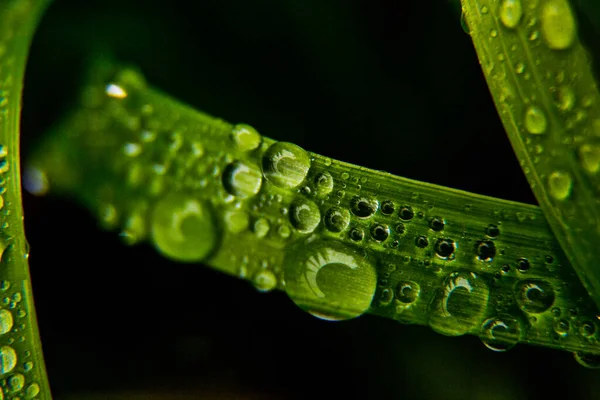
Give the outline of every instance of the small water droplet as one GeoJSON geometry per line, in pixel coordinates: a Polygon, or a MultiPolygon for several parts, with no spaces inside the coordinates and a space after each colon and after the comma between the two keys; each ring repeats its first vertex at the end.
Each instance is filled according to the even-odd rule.
{"type": "Polygon", "coordinates": [[[327,211],[324,218],[324,222],[327,229],[331,231],[336,233],[341,232],[346,229],[350,221],[350,214],[348,210],[335,206],[327,211]]]}
{"type": "Polygon", "coordinates": [[[368,218],[372,216],[377,210],[378,204],[377,200],[370,198],[362,196],[354,196],[350,202],[350,208],[353,214],[360,218],[368,218]]]}
{"type": "Polygon", "coordinates": [[[256,195],[260,190],[262,183],[262,175],[258,167],[251,164],[243,163],[239,161],[235,161],[227,166],[224,170],[222,177],[223,185],[227,192],[232,195],[244,198],[256,195]]]}
{"type": "Polygon", "coordinates": [[[242,232],[248,229],[250,221],[248,213],[244,211],[229,211],[224,214],[224,219],[225,225],[229,231],[235,234],[242,232]]]}
{"type": "Polygon", "coordinates": [[[415,302],[419,297],[420,291],[420,287],[417,283],[410,281],[400,281],[397,286],[397,290],[396,299],[400,302],[406,304],[411,304],[415,302]]]}
{"type": "Polygon", "coordinates": [[[127,93],[124,89],[124,88],[116,84],[113,83],[106,85],[105,92],[109,97],[117,99],[122,99],[126,98],[128,94],[127,93]]]}
{"type": "Polygon", "coordinates": [[[205,258],[215,246],[217,241],[217,236],[212,216],[207,205],[195,199],[180,193],[172,192],[157,202],[152,213],[151,222],[152,239],[159,252],[168,257],[185,262],[199,261],[205,258]]]}
{"type": "Polygon", "coordinates": [[[359,228],[352,228],[349,233],[349,237],[354,241],[359,241],[363,240],[364,236],[364,232],[359,228]]]}
{"type": "Polygon", "coordinates": [[[290,206],[289,216],[291,224],[299,231],[303,233],[312,233],[317,227],[321,220],[321,215],[318,206],[312,201],[298,197],[290,206]]]}
{"type": "Polygon", "coordinates": [[[517,269],[521,272],[527,272],[531,267],[529,260],[525,258],[519,258],[517,261],[517,269]]]}
{"type": "Polygon", "coordinates": [[[376,224],[372,226],[371,231],[371,236],[375,241],[382,242],[386,240],[389,236],[389,227],[386,225],[380,224],[376,224]]]}
{"type": "Polygon", "coordinates": [[[559,110],[565,112],[572,110],[575,104],[576,99],[575,93],[572,87],[568,86],[562,86],[557,89],[556,95],[556,100],[559,110]]]}
{"type": "Polygon", "coordinates": [[[323,196],[327,195],[332,192],[334,185],[334,181],[332,176],[329,172],[325,171],[317,174],[314,180],[315,188],[318,194],[323,196]]]}
{"type": "Polygon", "coordinates": [[[236,146],[242,151],[249,151],[257,149],[260,145],[262,140],[261,136],[252,126],[244,124],[238,124],[233,127],[231,134],[231,137],[236,146]]]}
{"type": "Polygon", "coordinates": [[[521,330],[519,321],[513,318],[506,316],[487,319],[482,325],[480,338],[486,347],[497,352],[503,352],[508,350],[515,346],[521,338],[521,330]]]}
{"type": "Polygon", "coordinates": [[[489,297],[489,288],[483,279],[479,278],[476,274],[467,272],[453,272],[447,276],[441,288],[436,293],[430,305],[430,315],[429,324],[433,330],[439,333],[450,336],[456,336],[465,334],[478,327],[485,313],[489,297]]]}
{"type": "Polygon", "coordinates": [[[447,260],[454,259],[455,257],[456,243],[451,239],[445,238],[441,238],[437,240],[435,246],[435,250],[436,256],[443,260],[447,260]]]}
{"type": "Polygon", "coordinates": [[[393,202],[389,200],[388,200],[381,202],[381,213],[385,215],[390,215],[394,212],[395,208],[395,206],[393,202]]]}
{"type": "Polygon", "coordinates": [[[541,11],[541,28],[544,39],[548,47],[555,50],[562,50],[567,49],[572,46],[575,41],[577,30],[576,21],[568,1],[566,0],[547,0],[544,4],[541,11]]]}
{"type": "Polygon", "coordinates": [[[429,241],[427,237],[423,235],[419,235],[416,239],[415,244],[420,248],[424,248],[428,246],[429,245],[429,241]]]}
{"type": "Polygon", "coordinates": [[[442,231],[443,230],[445,226],[445,222],[443,218],[439,217],[433,217],[429,222],[429,226],[433,231],[438,232],[442,231]]]}
{"type": "Polygon", "coordinates": [[[38,384],[36,383],[32,383],[26,388],[25,393],[25,399],[32,399],[36,397],[40,392],[40,388],[38,384]]]}
{"type": "Polygon", "coordinates": [[[549,175],[548,180],[548,187],[550,195],[555,199],[561,201],[566,199],[570,196],[572,189],[573,185],[573,181],[571,176],[568,172],[560,171],[554,171],[549,175]]]}
{"type": "Polygon", "coordinates": [[[525,70],[525,65],[521,62],[520,62],[515,65],[515,72],[518,74],[522,74],[525,70]]]}
{"type": "Polygon", "coordinates": [[[490,37],[495,38],[498,36],[498,31],[494,29],[490,31],[490,37]]]}
{"type": "Polygon", "coordinates": [[[579,158],[582,166],[588,173],[593,174],[597,173],[600,168],[600,146],[593,144],[585,144],[579,147],[579,158]]]}
{"type": "Polygon", "coordinates": [[[542,280],[534,280],[533,279],[520,281],[515,288],[515,297],[519,306],[526,312],[536,314],[544,312],[549,309],[553,305],[555,298],[554,291],[550,283],[542,280]]]}
{"type": "Polygon", "coordinates": [[[491,262],[496,254],[496,247],[493,241],[489,240],[483,240],[476,242],[475,247],[476,254],[478,261],[491,262]]]}
{"type": "Polygon", "coordinates": [[[303,182],[307,175],[311,165],[310,157],[306,151],[300,147],[294,144],[285,142],[277,142],[269,147],[263,156],[262,161],[263,172],[265,177],[276,186],[284,188],[293,188],[298,186],[303,182]]]}
{"type": "Polygon", "coordinates": [[[405,205],[404,207],[403,205],[399,211],[399,218],[405,221],[411,220],[414,216],[414,212],[413,209],[409,206],[405,205]]]}
{"type": "Polygon", "coordinates": [[[259,218],[254,224],[254,225],[253,229],[255,234],[258,238],[262,238],[266,236],[270,229],[270,225],[269,221],[265,218],[259,218]]]}
{"type": "Polygon", "coordinates": [[[521,19],[523,14],[522,5],[520,0],[504,0],[501,4],[499,12],[500,19],[504,26],[510,29],[514,29],[519,23],[521,19]]]}
{"type": "Polygon", "coordinates": [[[495,238],[499,236],[500,232],[500,230],[498,226],[493,224],[490,224],[486,229],[486,235],[491,238],[495,238]]]}
{"type": "Polygon", "coordinates": [[[559,335],[563,337],[567,337],[570,328],[570,324],[568,320],[564,319],[560,319],[555,322],[554,327],[555,332],[559,335]]]}
{"type": "Polygon", "coordinates": [[[547,119],[542,109],[536,106],[529,106],[525,114],[525,127],[528,132],[532,134],[542,134],[546,132],[547,126],[547,119]]]}
{"type": "Polygon", "coordinates": [[[277,284],[277,279],[275,275],[272,271],[268,269],[264,269],[257,272],[254,277],[252,281],[253,284],[256,289],[261,292],[266,292],[271,291],[276,288],[277,284]]]}
{"type": "Polygon", "coordinates": [[[287,293],[294,303],[304,310],[317,317],[328,320],[343,320],[357,317],[365,313],[369,308],[374,297],[377,285],[377,275],[374,267],[362,256],[358,250],[346,247],[338,242],[320,241],[301,246],[295,251],[288,251],[283,267],[287,293]]]}

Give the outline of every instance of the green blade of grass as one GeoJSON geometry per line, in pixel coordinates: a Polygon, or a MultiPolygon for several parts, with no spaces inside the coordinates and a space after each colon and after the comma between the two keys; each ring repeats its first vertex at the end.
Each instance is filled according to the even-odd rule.
{"type": "Polygon", "coordinates": [[[585,49],[578,39],[575,15],[567,0],[547,0],[541,1],[509,0],[500,1],[480,0],[463,0],[463,9],[482,68],[495,103],[508,135],[534,193],[553,231],[591,297],[600,306],[600,245],[600,213],[598,192],[600,185],[600,98],[585,49]]]}
{"type": "Polygon", "coordinates": [[[284,290],[299,307],[322,319],[343,320],[370,313],[409,323],[428,325],[438,332],[449,335],[475,334],[494,350],[504,350],[519,342],[589,353],[600,353],[598,310],[583,289],[538,207],[482,196],[402,178],[323,157],[289,143],[275,142],[244,124],[233,125],[190,108],[146,85],[142,76],[133,69],[116,69],[102,61],[85,88],[80,105],[51,132],[31,159],[29,186],[34,192],[45,193],[49,186],[55,193],[75,197],[92,210],[106,229],[118,229],[127,244],[150,240],[161,254],[180,262],[203,262],[225,273],[250,280],[259,291],[284,290]]]}
{"type": "Polygon", "coordinates": [[[38,21],[49,1],[14,0],[0,2],[0,223],[2,227],[0,234],[0,290],[2,301],[0,308],[0,377],[2,381],[0,392],[0,398],[51,399],[38,330],[28,266],[28,250],[24,234],[19,153],[19,124],[23,80],[28,50],[38,21]]]}

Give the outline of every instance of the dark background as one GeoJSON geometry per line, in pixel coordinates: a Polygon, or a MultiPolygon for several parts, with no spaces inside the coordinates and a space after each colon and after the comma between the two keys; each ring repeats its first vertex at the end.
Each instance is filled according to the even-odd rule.
{"type": "MultiPolygon", "coordinates": [[[[148,82],[192,106],[229,121],[250,123],[268,137],[294,142],[313,152],[410,178],[517,201],[536,204],[494,108],[469,36],[461,29],[459,8],[446,0],[213,0],[159,2],[58,0],[48,10],[34,41],[27,71],[23,115],[23,160],[42,134],[72,107],[89,55],[108,50],[119,60],[140,66],[148,82]]],[[[91,214],[70,200],[24,194],[27,236],[31,246],[31,270],[39,322],[50,381],[56,399],[87,399],[93,393],[111,393],[104,398],[138,399],[133,394],[163,393],[162,398],[245,398],[302,399],[310,398],[503,399],[553,398],[560,393],[575,399],[600,399],[600,372],[579,367],[570,353],[520,345],[506,353],[492,353],[475,337],[448,338],[427,329],[369,316],[342,323],[324,322],[303,313],[282,293],[260,294],[249,283],[219,274],[201,265],[180,265],[160,257],[149,245],[123,246],[117,234],[102,232],[91,214]]]]}

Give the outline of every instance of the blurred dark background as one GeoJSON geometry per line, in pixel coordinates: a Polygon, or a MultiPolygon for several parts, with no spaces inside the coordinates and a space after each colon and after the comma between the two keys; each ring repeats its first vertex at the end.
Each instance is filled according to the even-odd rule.
{"type": "MultiPolygon", "coordinates": [[[[90,53],[109,50],[118,60],[140,66],[148,82],[190,105],[231,122],[246,122],[272,138],[294,142],[313,152],[406,177],[488,195],[535,204],[535,200],[517,162],[492,103],[469,36],[461,28],[459,7],[447,0],[212,0],[159,2],[63,0],[51,5],[35,37],[27,70],[23,115],[23,160],[40,136],[73,106],[90,53]]],[[[600,372],[581,368],[569,353],[520,345],[506,353],[492,353],[475,337],[447,338],[427,329],[369,316],[342,323],[323,322],[303,313],[282,293],[260,294],[248,283],[215,272],[201,265],[180,265],[162,258],[149,246],[124,247],[117,234],[100,231],[92,214],[66,198],[35,198],[25,193],[26,232],[30,243],[33,286],[50,382],[56,399],[84,399],[104,392],[107,399],[134,399],[137,394],[163,393],[161,398],[229,399],[383,398],[392,399],[516,399],[553,398],[560,393],[575,399],[600,399],[600,372]]]]}

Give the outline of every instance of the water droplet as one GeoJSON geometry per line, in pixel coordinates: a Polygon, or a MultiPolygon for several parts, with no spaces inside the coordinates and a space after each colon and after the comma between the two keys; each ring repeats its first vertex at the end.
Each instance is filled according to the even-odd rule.
{"type": "Polygon", "coordinates": [[[386,200],[381,203],[381,213],[385,215],[390,215],[394,212],[395,208],[394,204],[392,201],[386,200]]]}
{"type": "Polygon", "coordinates": [[[467,20],[466,22],[465,13],[463,12],[461,12],[460,22],[463,30],[467,35],[470,35],[470,30],[467,20]]]}
{"type": "Polygon", "coordinates": [[[389,236],[389,227],[386,225],[380,224],[376,224],[372,226],[371,231],[371,236],[375,241],[382,242],[386,240],[389,236]]]}
{"type": "Polygon", "coordinates": [[[415,243],[419,248],[424,248],[428,246],[429,245],[429,241],[427,237],[422,235],[421,235],[417,237],[415,243]]]}
{"type": "Polygon", "coordinates": [[[354,241],[359,241],[363,240],[364,236],[364,232],[359,228],[352,228],[349,233],[349,237],[354,241]]]}
{"type": "Polygon", "coordinates": [[[596,328],[592,321],[587,321],[583,323],[582,323],[579,329],[580,334],[585,338],[589,338],[588,339],[593,337],[596,331],[596,328]]]}
{"type": "Polygon", "coordinates": [[[434,231],[439,232],[443,230],[445,226],[445,222],[443,218],[439,217],[434,217],[430,220],[429,225],[429,227],[434,231]]]}
{"type": "Polygon", "coordinates": [[[136,143],[126,143],[123,147],[123,152],[126,156],[131,157],[135,157],[142,153],[142,147],[140,144],[136,143]]]}
{"type": "Polygon", "coordinates": [[[486,235],[491,238],[495,238],[499,236],[500,232],[500,230],[497,225],[491,224],[486,228],[486,235]]]}
{"type": "Polygon", "coordinates": [[[405,206],[407,205],[404,206],[403,205],[399,211],[399,216],[402,220],[406,221],[410,220],[414,217],[414,213],[413,209],[409,206],[405,206]]]}
{"type": "Polygon", "coordinates": [[[40,392],[40,388],[38,384],[36,383],[32,383],[26,388],[25,393],[25,399],[32,399],[36,397],[40,392]]]}
{"type": "Polygon", "coordinates": [[[581,365],[587,368],[595,369],[600,368],[600,354],[594,354],[582,352],[573,352],[576,361],[581,365]]]}
{"type": "Polygon", "coordinates": [[[527,272],[530,268],[531,266],[529,260],[525,258],[519,258],[517,261],[517,269],[521,272],[527,272]]]}
{"type": "Polygon", "coordinates": [[[269,147],[263,156],[262,161],[263,172],[265,177],[276,186],[284,188],[293,188],[298,186],[302,183],[309,171],[311,164],[310,158],[306,151],[300,147],[294,144],[285,142],[277,142],[269,147]]]}
{"type": "Polygon", "coordinates": [[[543,36],[548,47],[555,50],[562,50],[567,49],[572,46],[575,41],[577,28],[576,21],[568,1],[566,0],[547,0],[543,6],[541,12],[541,27],[543,36]]]}
{"type": "Polygon", "coordinates": [[[122,99],[126,98],[128,94],[127,93],[122,87],[116,84],[113,83],[106,85],[105,92],[109,97],[117,99],[122,99]]]}
{"type": "Polygon", "coordinates": [[[341,232],[346,229],[350,221],[350,214],[348,210],[338,207],[334,206],[327,211],[325,215],[324,222],[327,229],[333,232],[341,232]]]}
{"type": "Polygon", "coordinates": [[[494,29],[490,31],[490,37],[495,38],[498,36],[498,31],[494,29]]]}
{"type": "Polygon", "coordinates": [[[490,240],[483,240],[476,242],[475,249],[478,261],[491,262],[496,254],[496,248],[494,242],[490,240]]]}
{"type": "Polygon", "coordinates": [[[354,196],[350,202],[350,208],[353,214],[360,218],[368,218],[372,216],[377,210],[378,204],[377,200],[370,198],[362,196],[354,196]]]}
{"type": "Polygon", "coordinates": [[[377,284],[377,277],[375,269],[361,254],[358,250],[345,246],[337,242],[321,241],[301,246],[295,251],[289,251],[284,262],[284,276],[286,284],[286,292],[296,305],[315,316],[327,320],[343,320],[357,317],[365,313],[369,308],[374,296],[377,284]]]}
{"type": "Polygon", "coordinates": [[[417,283],[410,281],[400,281],[397,286],[397,290],[396,299],[400,302],[406,304],[411,304],[415,302],[418,298],[420,293],[420,287],[417,283]]]}
{"type": "Polygon", "coordinates": [[[225,213],[224,218],[225,225],[230,232],[236,234],[245,231],[249,226],[249,216],[247,212],[243,211],[230,211],[225,213]]]}
{"type": "Polygon", "coordinates": [[[8,154],[8,147],[2,144],[0,144],[0,158],[3,158],[7,156],[8,154]]]}
{"type": "Polygon", "coordinates": [[[394,295],[393,291],[389,288],[384,288],[381,292],[379,301],[381,306],[385,306],[390,304],[393,299],[394,295]]]}
{"type": "Polygon", "coordinates": [[[244,124],[236,124],[231,133],[231,137],[233,141],[236,145],[241,151],[249,151],[257,149],[260,145],[262,140],[261,136],[252,126],[244,124]]]}
{"type": "Polygon", "coordinates": [[[0,309],[0,335],[2,335],[7,333],[12,329],[13,325],[13,316],[11,312],[5,309],[0,309]]]}
{"type": "Polygon", "coordinates": [[[17,373],[8,378],[8,388],[13,392],[17,392],[23,389],[23,388],[25,384],[25,378],[23,374],[17,373]]]}
{"type": "Polygon", "coordinates": [[[568,320],[564,319],[560,319],[560,320],[555,321],[554,328],[555,332],[561,336],[566,337],[568,333],[570,328],[570,324],[568,320]]]}
{"type": "Polygon", "coordinates": [[[252,281],[254,286],[258,291],[262,292],[266,292],[271,291],[276,288],[277,284],[277,279],[275,275],[271,270],[266,269],[264,270],[260,270],[254,277],[252,281]]]}
{"type": "Polygon", "coordinates": [[[319,195],[327,195],[332,192],[334,186],[334,182],[333,178],[329,172],[325,171],[320,173],[316,175],[314,180],[315,188],[319,195]]]}
{"type": "Polygon", "coordinates": [[[521,62],[520,62],[515,65],[515,72],[518,74],[522,74],[525,70],[525,65],[521,62]]]}
{"type": "Polygon", "coordinates": [[[242,197],[242,198],[255,196],[259,192],[262,184],[262,175],[258,167],[251,164],[243,163],[239,161],[235,161],[227,166],[224,171],[222,177],[223,185],[227,192],[235,196],[242,197]]]}
{"type": "Polygon", "coordinates": [[[499,317],[487,319],[482,325],[480,338],[486,347],[497,352],[503,352],[508,350],[515,346],[521,339],[521,330],[519,321],[513,318],[506,316],[499,317]]]}
{"type": "Polygon", "coordinates": [[[546,132],[547,126],[547,119],[542,109],[536,106],[529,106],[525,114],[525,127],[528,132],[532,134],[542,134],[546,132]]]}
{"type": "Polygon", "coordinates": [[[515,297],[519,306],[526,312],[535,314],[543,312],[547,310],[554,304],[555,297],[554,291],[550,283],[542,280],[524,280],[516,284],[515,291],[515,297]]]}
{"type": "Polygon", "coordinates": [[[290,206],[289,216],[291,224],[299,231],[303,233],[310,233],[314,231],[320,223],[321,217],[320,211],[317,205],[312,201],[302,198],[297,198],[290,206]]]}
{"type": "Polygon", "coordinates": [[[270,225],[269,221],[265,218],[259,218],[255,223],[253,229],[255,233],[258,238],[262,238],[266,236],[270,229],[270,225]]]}
{"type": "Polygon", "coordinates": [[[489,297],[489,287],[485,282],[474,273],[464,272],[453,272],[445,279],[441,289],[437,291],[430,305],[430,315],[429,324],[433,330],[439,333],[450,336],[456,336],[465,334],[478,327],[485,313],[489,297]]]}
{"type": "Polygon", "coordinates": [[[583,144],[579,149],[579,156],[582,166],[588,173],[593,174],[597,173],[600,168],[600,146],[592,144],[583,144]]]}
{"type": "Polygon", "coordinates": [[[561,201],[567,199],[571,193],[573,185],[573,181],[571,176],[568,172],[560,171],[554,171],[549,175],[548,180],[548,187],[550,195],[555,199],[561,201]]]}
{"type": "Polygon", "coordinates": [[[446,238],[441,238],[437,240],[435,246],[435,250],[436,256],[444,260],[447,260],[455,258],[456,245],[454,241],[450,239],[446,238]]]}
{"type": "Polygon", "coordinates": [[[0,347],[0,374],[4,374],[8,373],[12,371],[16,365],[17,361],[17,355],[14,349],[10,346],[5,345],[5,346],[0,347]]]}
{"type": "Polygon", "coordinates": [[[201,261],[212,251],[216,244],[217,238],[215,227],[208,205],[181,193],[172,192],[157,202],[152,213],[151,222],[152,239],[159,252],[168,257],[185,262],[201,261]]]}
{"type": "Polygon", "coordinates": [[[521,0],[504,0],[500,6],[499,13],[500,19],[504,26],[510,29],[516,28],[521,19],[523,14],[521,0]]]}
{"type": "Polygon", "coordinates": [[[575,104],[576,98],[575,93],[572,87],[568,86],[562,86],[557,89],[556,95],[556,99],[559,110],[565,112],[572,110],[575,104]]]}

